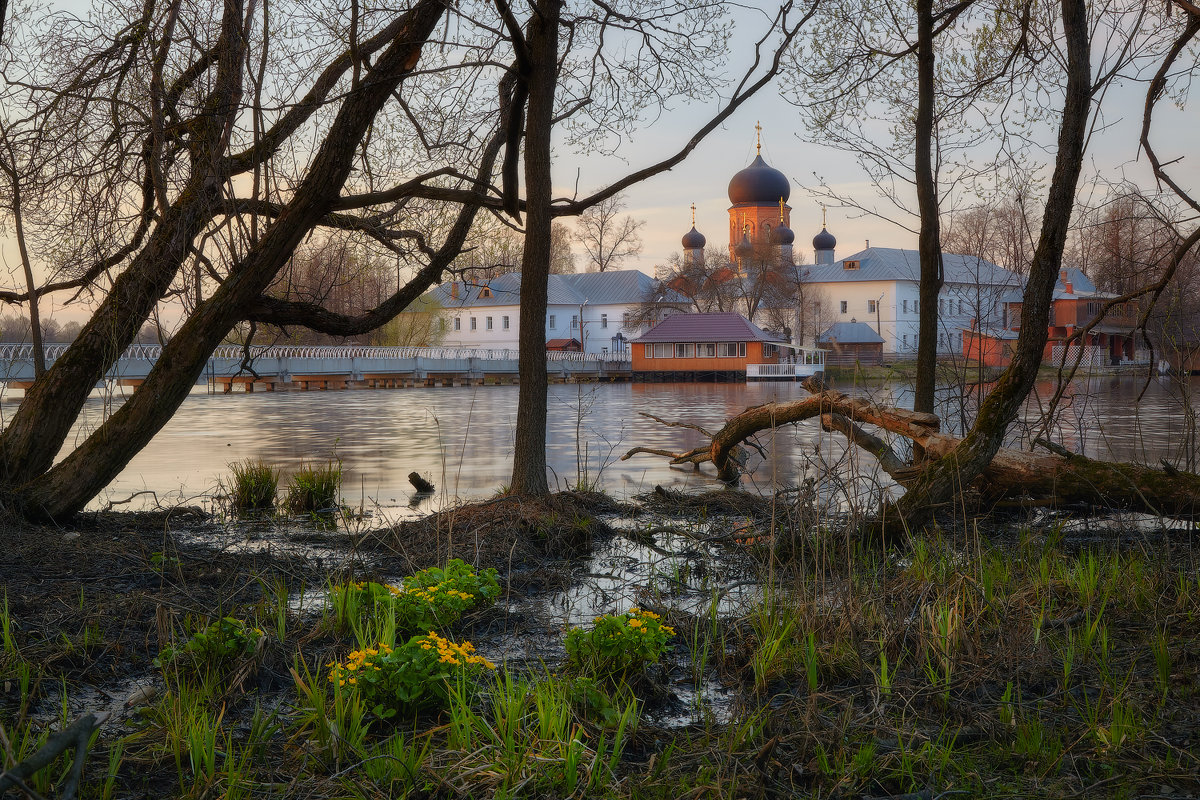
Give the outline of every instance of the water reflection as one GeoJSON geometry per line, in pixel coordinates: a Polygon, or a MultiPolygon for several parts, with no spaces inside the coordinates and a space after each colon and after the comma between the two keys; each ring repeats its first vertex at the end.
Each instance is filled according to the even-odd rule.
{"type": "MultiPolygon", "coordinates": [[[[406,475],[415,470],[431,478],[439,489],[432,506],[454,498],[478,498],[497,492],[510,476],[518,387],[485,387],[209,395],[198,389],[154,440],[129,465],[94,506],[149,489],[163,502],[195,499],[215,491],[230,462],[248,458],[261,459],[289,470],[306,461],[342,458],[346,468],[345,500],[391,510],[404,509],[413,493],[406,475]]],[[[693,430],[665,427],[641,414],[694,423],[714,431],[730,416],[751,405],[808,396],[799,384],[687,384],[554,385],[549,389],[548,454],[552,484],[561,488],[585,479],[620,497],[651,489],[657,484],[686,490],[715,486],[710,470],[671,469],[664,458],[642,455],[623,462],[618,457],[635,445],[683,452],[703,438],[693,430]]],[[[1180,384],[1156,379],[1138,403],[1145,379],[1104,377],[1073,383],[1064,397],[1061,416],[1050,437],[1072,451],[1098,457],[1155,463],[1162,457],[1185,468],[1194,463],[1196,433],[1188,399],[1197,382],[1180,384]]],[[[842,437],[821,432],[815,421],[762,435],[766,458],[752,453],[750,484],[760,489],[796,484],[806,473],[847,459],[842,437]]],[[[911,406],[911,389],[899,384],[870,389],[850,384],[838,387],[883,403],[911,406]]],[[[97,397],[89,402],[69,441],[71,447],[93,429],[113,405],[97,397]]],[[[960,425],[959,411],[975,404],[975,395],[970,390],[942,392],[947,431],[960,425]]],[[[1036,420],[1053,392],[1053,382],[1042,382],[1026,407],[1026,421],[1036,420]]],[[[1040,432],[1030,424],[1015,429],[1013,437],[1030,441],[1040,432]]],[[[869,474],[874,468],[866,457],[857,460],[869,474]]]]}

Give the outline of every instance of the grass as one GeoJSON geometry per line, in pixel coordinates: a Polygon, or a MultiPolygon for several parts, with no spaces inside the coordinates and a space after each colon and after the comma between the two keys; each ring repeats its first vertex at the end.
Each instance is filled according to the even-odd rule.
{"type": "Polygon", "coordinates": [[[299,513],[315,513],[332,511],[337,509],[343,477],[341,461],[330,460],[323,465],[303,464],[288,477],[286,505],[289,510],[299,513]]]}
{"type": "MultiPolygon", "coordinates": [[[[108,690],[114,675],[150,671],[149,660],[180,630],[195,636],[228,615],[265,630],[267,641],[252,659],[259,669],[237,684],[232,670],[167,669],[131,727],[107,726],[92,747],[82,797],[578,797],[641,798],[799,796],[887,796],[927,790],[936,796],[1125,796],[1200,793],[1200,763],[1191,744],[1200,721],[1200,552],[1183,543],[1168,548],[1091,545],[1077,552],[1063,535],[964,539],[950,530],[915,535],[911,549],[889,553],[863,551],[839,530],[820,528],[786,531],[794,558],[779,559],[767,520],[752,546],[731,545],[727,557],[746,568],[763,589],[739,604],[691,574],[713,567],[673,556],[660,562],[654,608],[680,635],[652,670],[609,682],[565,675],[562,642],[545,641],[545,620],[525,621],[505,603],[457,618],[444,633],[486,648],[533,642],[547,660],[511,663],[467,686],[451,686],[449,707],[380,717],[328,673],[366,639],[396,638],[395,615],[328,603],[325,615],[293,613],[288,599],[329,587],[396,576],[336,573],[258,554],[236,563],[204,550],[171,550],[159,531],[146,534],[147,548],[179,553],[179,562],[166,576],[138,558],[140,573],[122,574],[151,594],[145,604],[89,579],[64,588],[54,614],[9,588],[0,599],[0,652],[6,685],[0,701],[0,768],[28,754],[71,715],[67,694],[95,684],[108,690]],[[691,721],[684,727],[658,724],[656,715],[684,713],[691,721]],[[58,706],[48,721],[32,711],[58,706]],[[697,697],[670,698],[683,685],[697,697]]],[[[545,560],[507,573],[508,545],[495,558],[506,598],[522,575],[552,584],[545,560]]],[[[30,784],[42,796],[54,796],[69,759],[60,759],[30,784]]],[[[543,584],[530,580],[511,595],[536,599],[543,584]]],[[[405,557],[394,562],[413,572],[423,565],[405,557]]],[[[430,548],[447,559],[445,540],[430,548]]],[[[482,541],[497,530],[477,525],[482,541]]],[[[579,564],[563,559],[564,574],[579,564]]]]}
{"type": "Polygon", "coordinates": [[[231,506],[236,511],[243,512],[267,510],[274,507],[281,471],[261,460],[246,459],[240,462],[235,462],[228,465],[231,476],[231,485],[228,490],[231,506]]]}

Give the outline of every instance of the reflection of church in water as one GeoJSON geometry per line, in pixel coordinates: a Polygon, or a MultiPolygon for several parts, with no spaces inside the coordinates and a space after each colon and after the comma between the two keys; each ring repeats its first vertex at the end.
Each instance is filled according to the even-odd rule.
{"type": "MultiPolygon", "coordinates": [[[[790,225],[791,207],[786,204],[790,194],[790,182],[784,174],[766,163],[761,154],[761,139],[759,139],[755,158],[751,164],[734,175],[728,184],[729,210],[729,261],[745,274],[745,266],[750,260],[788,264],[795,263],[793,252],[795,234],[790,225]]],[[[693,204],[693,226],[682,238],[684,265],[704,264],[707,239],[695,228],[695,208],[693,204]]],[[[823,223],[822,230],[813,238],[814,264],[833,264],[836,238],[827,231],[823,223]]]]}

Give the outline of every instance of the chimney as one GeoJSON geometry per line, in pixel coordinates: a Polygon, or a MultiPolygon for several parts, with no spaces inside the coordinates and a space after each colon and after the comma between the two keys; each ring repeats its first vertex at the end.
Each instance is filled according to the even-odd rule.
{"type": "Polygon", "coordinates": [[[1068,294],[1073,294],[1073,288],[1069,278],[1068,272],[1065,268],[1060,271],[1060,280],[1064,287],[1065,292],[1068,294]]]}
{"type": "Polygon", "coordinates": [[[977,322],[976,318],[972,317],[969,324],[969,330],[974,331],[976,327],[977,322]]]}
{"type": "Polygon", "coordinates": [[[458,299],[459,295],[459,289],[457,281],[451,281],[451,299],[458,299]]]}

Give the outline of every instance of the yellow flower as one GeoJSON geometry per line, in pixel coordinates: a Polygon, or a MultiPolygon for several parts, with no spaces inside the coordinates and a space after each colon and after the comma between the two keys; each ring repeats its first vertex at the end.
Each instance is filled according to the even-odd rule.
{"type": "Polygon", "coordinates": [[[642,626],[644,624],[640,620],[636,619],[632,619],[628,621],[628,626],[632,628],[637,628],[642,626]]]}

